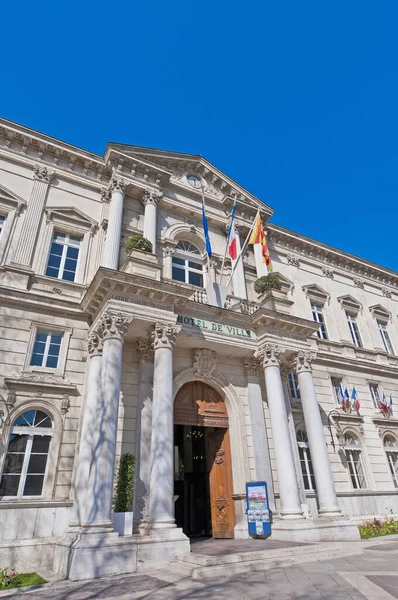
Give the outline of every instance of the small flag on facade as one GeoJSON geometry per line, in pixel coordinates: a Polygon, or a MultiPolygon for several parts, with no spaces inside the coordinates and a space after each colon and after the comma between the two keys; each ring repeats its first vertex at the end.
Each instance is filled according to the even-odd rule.
{"type": "Polygon", "coordinates": [[[235,221],[236,200],[235,200],[231,213],[230,223],[227,236],[228,252],[229,255],[232,260],[236,260],[238,254],[237,243],[237,233],[235,229],[235,224],[234,219],[235,221]]]}
{"type": "Polygon", "coordinates": [[[385,394],[384,392],[382,398],[380,401],[380,407],[383,412],[386,413],[389,411],[389,405],[386,398],[385,394]]]}
{"type": "Polygon", "coordinates": [[[202,213],[203,227],[205,238],[206,247],[206,251],[208,255],[209,258],[211,258],[212,254],[211,244],[210,241],[208,227],[207,219],[205,210],[205,206],[204,195],[202,198],[202,213]]]}
{"type": "Polygon", "coordinates": [[[392,396],[390,393],[390,403],[389,401],[390,407],[390,412],[392,409],[393,401],[392,396]]]}
{"type": "Polygon", "coordinates": [[[268,271],[271,272],[273,268],[268,246],[266,241],[266,237],[264,231],[261,219],[260,213],[257,214],[256,220],[254,224],[252,233],[248,242],[248,244],[256,244],[260,243],[262,247],[262,255],[268,271]]]}
{"type": "Polygon", "coordinates": [[[359,411],[360,407],[360,405],[359,401],[357,397],[357,393],[355,387],[352,389],[351,398],[353,402],[353,405],[356,410],[359,411]]]}

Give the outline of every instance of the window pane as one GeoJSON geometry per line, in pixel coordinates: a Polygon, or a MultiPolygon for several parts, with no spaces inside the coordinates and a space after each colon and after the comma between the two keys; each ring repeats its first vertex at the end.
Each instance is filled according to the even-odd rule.
{"type": "Polygon", "coordinates": [[[185,270],[181,269],[177,267],[173,267],[172,270],[172,279],[177,281],[184,282],[185,282],[185,270]]]}
{"type": "Polygon", "coordinates": [[[41,368],[43,361],[43,355],[39,354],[35,354],[34,356],[33,354],[30,362],[30,366],[40,366],[41,368]]]}
{"type": "Polygon", "coordinates": [[[21,415],[14,421],[13,425],[22,426],[33,425],[35,416],[35,412],[34,410],[30,410],[25,412],[21,415]]]}
{"type": "Polygon", "coordinates": [[[45,348],[45,342],[39,341],[36,340],[34,344],[33,351],[33,353],[38,354],[44,354],[45,348]]]}
{"type": "Polygon", "coordinates": [[[63,245],[53,242],[51,246],[50,253],[50,254],[60,256],[62,255],[63,245]]]}
{"type": "Polygon", "coordinates": [[[71,234],[70,239],[70,243],[74,243],[72,244],[79,246],[81,242],[81,238],[76,236],[72,236],[71,234]]]}
{"type": "Polygon", "coordinates": [[[77,265],[77,261],[73,259],[69,258],[67,260],[66,258],[64,269],[68,271],[75,272],[76,270],[77,265]]]}
{"type": "Polygon", "coordinates": [[[44,454],[48,453],[50,441],[51,441],[51,436],[45,436],[35,435],[33,440],[32,449],[32,453],[44,453],[44,454]]]}
{"type": "Polygon", "coordinates": [[[60,346],[62,339],[62,334],[54,333],[52,333],[51,336],[51,343],[54,344],[59,344],[60,346]]]}
{"type": "Polygon", "coordinates": [[[50,418],[49,417],[45,412],[38,410],[36,412],[34,423],[35,426],[46,427],[52,427],[52,423],[50,418]]]}
{"type": "Polygon", "coordinates": [[[189,273],[189,283],[201,287],[203,287],[203,279],[202,275],[191,271],[189,273]]]}
{"type": "Polygon", "coordinates": [[[48,356],[46,363],[46,367],[49,368],[56,368],[58,364],[58,357],[56,356],[48,356]]]}
{"type": "Polygon", "coordinates": [[[54,254],[50,253],[48,262],[48,266],[52,267],[59,268],[61,260],[61,256],[54,254]]]}
{"type": "Polygon", "coordinates": [[[60,347],[58,344],[50,344],[48,354],[51,356],[55,356],[57,357],[59,355],[60,347]]]}
{"type": "Polygon", "coordinates": [[[189,261],[188,264],[189,267],[195,269],[202,271],[202,265],[199,263],[197,263],[189,261]]]}
{"type": "Polygon", "coordinates": [[[1,479],[0,488],[0,496],[15,496],[17,495],[20,478],[20,475],[3,475],[1,479]]]}
{"type": "Polygon", "coordinates": [[[44,475],[27,475],[25,483],[24,491],[23,492],[23,496],[36,496],[41,495],[42,491],[43,483],[44,479],[44,475]]]}
{"type": "Polygon", "coordinates": [[[39,454],[32,454],[30,458],[27,472],[30,474],[44,474],[47,460],[47,455],[39,454]]]}
{"type": "Polygon", "coordinates": [[[64,270],[62,275],[62,279],[64,280],[73,282],[75,279],[75,272],[73,271],[68,271],[64,270]]]}
{"type": "Polygon", "coordinates": [[[59,269],[57,268],[51,267],[47,267],[46,274],[46,276],[53,277],[57,278],[58,277],[59,269]]]}
{"type": "Polygon", "coordinates": [[[8,453],[6,457],[3,470],[5,474],[12,474],[21,473],[25,454],[23,453],[16,454],[12,454],[8,453]]]}
{"type": "Polygon", "coordinates": [[[70,259],[77,261],[79,253],[79,248],[69,246],[67,250],[67,258],[70,259]]]}
{"type": "Polygon", "coordinates": [[[173,265],[180,265],[184,266],[185,264],[185,260],[180,258],[173,257],[172,262],[173,265]]]}

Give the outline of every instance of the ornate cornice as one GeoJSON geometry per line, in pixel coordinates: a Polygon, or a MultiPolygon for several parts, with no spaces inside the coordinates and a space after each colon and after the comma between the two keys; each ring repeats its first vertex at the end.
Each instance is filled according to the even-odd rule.
{"type": "Polygon", "coordinates": [[[34,165],[33,169],[34,171],[34,179],[48,184],[50,183],[55,174],[55,171],[49,170],[46,166],[38,165],[34,165]]]}
{"type": "Polygon", "coordinates": [[[144,361],[153,362],[154,358],[154,351],[153,344],[150,338],[138,338],[137,343],[137,352],[139,359],[144,361]]]}
{"type": "Polygon", "coordinates": [[[279,366],[279,356],[285,352],[285,348],[282,348],[276,344],[266,343],[258,348],[255,353],[253,357],[260,359],[264,368],[271,366],[279,366]]]}
{"type": "Polygon", "coordinates": [[[260,375],[260,371],[261,363],[259,359],[253,356],[253,357],[248,358],[244,359],[244,367],[246,376],[258,376],[260,375]]]}
{"type": "Polygon", "coordinates": [[[299,351],[295,358],[294,357],[293,364],[295,369],[297,373],[308,371],[312,371],[312,362],[316,361],[317,355],[315,352],[309,351],[299,351]]]}
{"type": "Polygon", "coordinates": [[[160,191],[148,189],[145,189],[143,195],[142,201],[145,207],[148,204],[152,204],[156,206],[163,196],[163,193],[160,191]]]}
{"type": "Polygon", "coordinates": [[[152,343],[155,351],[161,348],[167,348],[172,350],[175,345],[177,336],[179,332],[179,328],[168,323],[157,322],[151,334],[152,343]]]}

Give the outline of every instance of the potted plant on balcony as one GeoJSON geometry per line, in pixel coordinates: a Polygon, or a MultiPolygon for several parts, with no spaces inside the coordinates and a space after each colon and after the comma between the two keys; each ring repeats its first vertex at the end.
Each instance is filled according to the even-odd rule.
{"type": "Polygon", "coordinates": [[[281,290],[281,283],[277,274],[273,273],[267,274],[269,275],[259,277],[254,283],[254,289],[258,295],[262,295],[271,290],[281,290]]]}
{"type": "Polygon", "coordinates": [[[128,255],[134,250],[145,252],[152,253],[152,242],[140,234],[134,234],[128,238],[125,244],[125,248],[128,255]]]}
{"type": "Polygon", "coordinates": [[[160,281],[161,277],[162,266],[159,263],[157,255],[153,253],[153,249],[152,242],[140,234],[134,234],[127,239],[125,245],[127,256],[121,268],[122,271],[132,274],[153,279],[160,281]]]}
{"type": "Polygon", "coordinates": [[[122,536],[132,534],[133,522],[133,515],[132,506],[134,487],[135,461],[135,454],[129,453],[125,453],[121,455],[119,465],[117,476],[117,482],[115,492],[115,497],[113,519],[114,529],[122,536]]]}

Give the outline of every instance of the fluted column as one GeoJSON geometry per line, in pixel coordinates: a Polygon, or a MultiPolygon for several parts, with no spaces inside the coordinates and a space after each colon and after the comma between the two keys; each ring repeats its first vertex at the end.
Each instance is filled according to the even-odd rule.
{"type": "MultiPolygon", "coordinates": [[[[243,299],[247,299],[247,293],[245,280],[245,276],[242,256],[236,260],[231,262],[233,268],[238,260],[232,279],[234,295],[238,297],[243,299]]],[[[239,232],[241,227],[235,223],[235,229],[237,234],[237,256],[239,257],[241,250],[241,245],[239,232]]]]}
{"type": "Polygon", "coordinates": [[[145,208],[144,217],[144,237],[151,241],[152,245],[152,253],[156,253],[156,242],[157,222],[156,215],[157,209],[157,205],[163,194],[159,191],[146,189],[144,192],[143,199],[143,203],[145,208]]]}
{"type": "Polygon", "coordinates": [[[244,360],[244,365],[248,383],[248,394],[250,409],[250,415],[252,438],[253,450],[255,466],[256,479],[260,481],[266,481],[268,492],[269,505],[272,512],[276,512],[275,500],[270,459],[267,433],[264,412],[264,408],[259,376],[260,374],[261,362],[257,359],[253,357],[244,360]]]}
{"type": "Polygon", "coordinates": [[[128,182],[121,178],[113,176],[110,183],[109,188],[111,195],[108,218],[108,225],[102,260],[102,266],[117,270],[119,266],[120,245],[123,213],[124,195],[128,182]]]}
{"type": "Polygon", "coordinates": [[[151,463],[151,443],[152,421],[152,396],[154,364],[154,352],[152,343],[150,339],[139,338],[137,342],[137,350],[140,361],[137,408],[136,453],[136,479],[134,493],[134,519],[136,522],[149,518],[150,471],[151,463]]]}
{"type": "Polygon", "coordinates": [[[96,437],[98,432],[96,430],[97,422],[101,407],[101,377],[103,342],[102,335],[102,327],[101,325],[90,332],[87,339],[87,347],[89,359],[88,368],[87,391],[84,408],[80,441],[78,464],[75,484],[74,497],[73,516],[71,525],[89,526],[96,521],[96,504],[94,500],[95,474],[96,469],[94,461],[96,437]]]}
{"type": "Polygon", "coordinates": [[[327,447],[324,435],[322,421],[321,417],[313,380],[311,363],[316,359],[316,353],[300,351],[295,360],[295,365],[300,389],[302,406],[314,472],[315,481],[319,507],[318,511],[320,515],[339,515],[341,511],[338,504],[327,447]]]}
{"type": "Polygon", "coordinates": [[[49,185],[55,173],[44,166],[34,165],[34,181],[22,226],[16,250],[12,262],[29,268],[32,264],[33,254],[41,220],[46,201],[46,198],[49,185]]]}
{"type": "Polygon", "coordinates": [[[173,408],[173,350],[178,332],[178,328],[170,324],[157,322],[152,335],[154,350],[154,373],[152,419],[151,455],[150,494],[150,520],[152,528],[166,528],[175,527],[174,512],[174,485],[173,408]]]}
{"type": "Polygon", "coordinates": [[[266,343],[256,351],[256,357],[261,358],[264,371],[270,418],[271,422],[280,498],[280,512],[282,517],[290,519],[304,518],[300,501],[292,449],[290,441],[288,422],[278,358],[284,351],[276,345],[266,343]]]}

